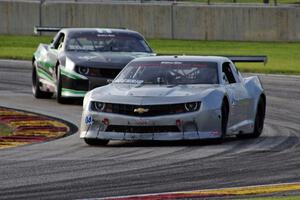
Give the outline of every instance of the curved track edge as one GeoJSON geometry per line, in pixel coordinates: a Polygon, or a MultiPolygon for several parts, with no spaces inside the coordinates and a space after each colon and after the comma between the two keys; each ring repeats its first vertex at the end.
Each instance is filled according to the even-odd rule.
{"type": "Polygon", "coordinates": [[[12,132],[8,135],[0,136],[0,149],[8,148],[27,145],[36,143],[41,142],[46,142],[71,135],[77,132],[78,128],[73,124],[65,120],[41,114],[33,112],[26,111],[18,109],[0,106],[0,123],[5,125],[10,128],[12,132]]]}
{"type": "MultiPolygon", "coordinates": [[[[133,195],[128,196],[110,197],[96,199],[94,197],[93,200],[151,200],[155,200],[178,199],[187,199],[191,198],[202,199],[214,198],[227,197],[246,197],[252,195],[268,195],[276,193],[290,192],[295,191],[300,191],[300,182],[295,182],[293,183],[272,184],[264,185],[247,186],[241,187],[236,187],[216,189],[199,190],[187,191],[178,192],[162,193],[149,194],[133,195]]],[[[90,199],[84,199],[87,200],[92,200],[90,199]]]]}

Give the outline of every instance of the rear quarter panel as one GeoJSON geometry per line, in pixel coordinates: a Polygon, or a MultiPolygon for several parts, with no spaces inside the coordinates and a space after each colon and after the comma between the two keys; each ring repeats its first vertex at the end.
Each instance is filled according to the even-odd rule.
{"type": "Polygon", "coordinates": [[[260,96],[263,94],[264,94],[264,89],[260,80],[258,76],[249,76],[251,77],[244,78],[244,83],[245,87],[247,90],[250,96],[252,97],[253,101],[251,105],[250,106],[250,114],[251,118],[255,119],[256,109],[260,96]]]}

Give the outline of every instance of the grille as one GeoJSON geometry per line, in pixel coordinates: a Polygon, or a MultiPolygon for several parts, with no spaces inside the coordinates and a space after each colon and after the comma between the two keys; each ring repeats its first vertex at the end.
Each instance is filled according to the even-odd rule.
{"type": "Polygon", "coordinates": [[[89,87],[89,81],[87,80],[80,80],[82,79],[75,80],[65,76],[62,76],[62,87],[65,88],[77,90],[88,91],[89,87]]]}
{"type": "Polygon", "coordinates": [[[120,104],[104,103],[92,101],[91,106],[91,110],[99,112],[103,112],[119,114],[131,116],[145,117],[154,116],[170,115],[175,114],[185,113],[198,111],[200,109],[201,103],[202,102],[193,102],[177,104],[173,104],[153,105],[140,105],[120,104]],[[96,105],[97,103],[104,104],[103,108],[99,110],[96,105]],[[195,105],[194,109],[186,105],[195,105]]]}
{"type": "MultiPolygon", "coordinates": [[[[89,68],[88,74],[82,74],[85,75],[95,77],[101,77],[113,79],[116,77],[121,70],[121,69],[102,68],[89,68]]],[[[81,66],[77,66],[77,70],[76,70],[79,74],[79,67],[81,66]]]]}
{"type": "Polygon", "coordinates": [[[114,78],[116,77],[121,70],[122,69],[98,69],[100,72],[99,71],[100,75],[100,76],[113,79],[114,78]]]}
{"type": "Polygon", "coordinates": [[[183,113],[187,112],[184,107],[184,104],[178,104],[158,105],[148,105],[144,106],[134,105],[120,104],[116,104],[106,103],[104,111],[105,112],[120,114],[134,116],[141,116],[145,117],[150,116],[154,116],[169,115],[183,113]]]}
{"type": "Polygon", "coordinates": [[[179,128],[176,126],[131,126],[113,125],[109,125],[106,130],[106,132],[118,132],[135,133],[152,133],[169,132],[180,132],[179,128]]]}

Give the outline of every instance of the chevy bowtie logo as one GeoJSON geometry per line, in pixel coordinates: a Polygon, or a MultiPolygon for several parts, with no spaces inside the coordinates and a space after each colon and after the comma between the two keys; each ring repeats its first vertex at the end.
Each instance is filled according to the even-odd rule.
{"type": "Polygon", "coordinates": [[[137,113],[142,114],[149,111],[149,109],[141,108],[142,107],[134,109],[134,112],[137,113]]]}

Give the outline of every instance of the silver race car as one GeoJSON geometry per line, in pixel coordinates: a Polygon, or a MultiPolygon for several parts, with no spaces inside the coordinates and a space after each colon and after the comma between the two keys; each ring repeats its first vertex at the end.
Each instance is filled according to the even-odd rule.
{"type": "Polygon", "coordinates": [[[257,76],[243,78],[235,66],[233,62],[266,62],[266,56],[253,57],[224,57],[202,56],[159,56],[134,59],[124,68],[111,84],[97,88],[87,93],[84,99],[80,135],[88,145],[105,145],[111,140],[181,140],[214,139],[220,142],[228,135],[236,135],[240,137],[259,137],[263,129],[266,106],[266,97],[261,82],[257,76]]]}

